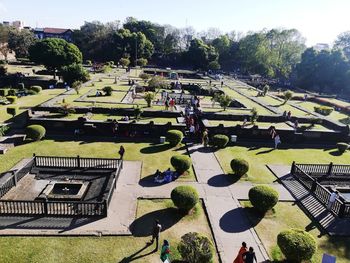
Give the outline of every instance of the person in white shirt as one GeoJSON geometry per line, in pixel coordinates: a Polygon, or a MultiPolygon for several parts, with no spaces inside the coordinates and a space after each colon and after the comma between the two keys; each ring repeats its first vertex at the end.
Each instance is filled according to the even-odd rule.
{"type": "Polygon", "coordinates": [[[330,210],[332,209],[333,205],[338,197],[338,191],[335,191],[331,193],[330,197],[328,202],[327,209],[330,210]]]}
{"type": "Polygon", "coordinates": [[[276,150],[278,146],[281,142],[280,137],[277,133],[274,138],[275,148],[276,150]]]}

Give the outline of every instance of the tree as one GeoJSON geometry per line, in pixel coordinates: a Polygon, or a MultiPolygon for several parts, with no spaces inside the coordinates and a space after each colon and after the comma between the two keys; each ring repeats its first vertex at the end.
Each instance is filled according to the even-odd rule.
{"type": "Polygon", "coordinates": [[[225,94],[221,94],[220,96],[219,94],[218,101],[220,105],[220,106],[224,108],[224,111],[226,111],[226,109],[230,104],[232,100],[233,99],[229,96],[225,94]]]}
{"type": "Polygon", "coordinates": [[[167,84],[166,80],[162,77],[158,76],[155,76],[151,78],[148,82],[148,86],[152,89],[157,90],[161,89],[165,89],[167,88],[167,84]]]}
{"type": "Polygon", "coordinates": [[[90,79],[89,73],[87,71],[81,64],[70,64],[72,65],[64,66],[61,71],[62,72],[60,72],[65,82],[66,82],[70,85],[72,85],[73,82],[78,81],[85,82],[90,79]]]}
{"type": "Polygon", "coordinates": [[[9,27],[5,26],[1,24],[0,25],[0,52],[4,57],[7,62],[7,57],[10,50],[8,46],[9,31],[9,27]]]}
{"type": "Polygon", "coordinates": [[[142,73],[138,76],[146,83],[148,79],[152,78],[151,77],[149,74],[145,73],[142,73]]]}
{"type": "Polygon", "coordinates": [[[137,59],[136,63],[138,64],[136,65],[143,67],[147,65],[148,61],[147,59],[143,58],[138,58],[140,59],[137,59]]]}
{"type": "Polygon", "coordinates": [[[346,31],[348,32],[344,32],[339,35],[338,36],[335,42],[334,48],[342,50],[347,58],[350,59],[350,31],[346,31]]]}
{"type": "Polygon", "coordinates": [[[263,96],[267,96],[266,95],[270,89],[270,86],[268,85],[264,85],[263,90],[263,96]]]}
{"type": "Polygon", "coordinates": [[[250,114],[251,112],[251,121],[253,124],[257,121],[258,117],[258,112],[256,108],[254,107],[252,108],[250,114]]]}
{"type": "Polygon", "coordinates": [[[120,65],[124,68],[129,66],[130,62],[131,61],[127,58],[121,58],[119,61],[120,65]]]}
{"type": "Polygon", "coordinates": [[[80,92],[80,90],[82,86],[82,82],[80,81],[75,81],[72,83],[72,87],[76,92],[78,95],[80,92]]]}
{"type": "Polygon", "coordinates": [[[36,39],[33,32],[27,29],[17,30],[19,29],[14,28],[9,31],[8,46],[9,48],[15,52],[16,56],[16,58],[24,58],[28,57],[29,53],[28,51],[29,47],[35,43],[36,39]]]}
{"type": "Polygon", "coordinates": [[[206,45],[202,40],[198,39],[195,39],[191,41],[191,43],[189,49],[187,53],[187,59],[190,64],[196,69],[204,69],[204,70],[208,69],[209,65],[209,63],[213,61],[217,61],[218,57],[218,54],[214,47],[206,45]]]}
{"type": "Polygon", "coordinates": [[[155,96],[156,95],[152,92],[147,92],[144,94],[144,98],[147,103],[147,106],[150,107],[152,106],[152,101],[154,100],[155,96]]]}
{"type": "Polygon", "coordinates": [[[293,94],[293,92],[289,90],[285,91],[283,95],[284,99],[284,103],[282,104],[286,104],[291,98],[292,100],[293,94]]]}
{"type": "Polygon", "coordinates": [[[221,68],[221,67],[218,61],[211,61],[208,66],[208,68],[211,70],[215,70],[213,71],[218,70],[221,68]]]}
{"type": "Polygon", "coordinates": [[[47,38],[37,42],[29,48],[29,54],[30,60],[34,62],[39,64],[43,64],[46,68],[53,71],[60,70],[62,67],[73,64],[82,64],[82,54],[77,47],[77,46],[62,39],[54,38],[47,38]]]}

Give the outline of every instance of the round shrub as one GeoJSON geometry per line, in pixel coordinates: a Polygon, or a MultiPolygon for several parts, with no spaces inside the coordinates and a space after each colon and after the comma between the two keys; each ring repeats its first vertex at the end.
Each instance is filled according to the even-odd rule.
{"type": "Polygon", "coordinates": [[[106,86],[102,89],[103,91],[104,93],[105,91],[106,96],[111,96],[113,91],[113,88],[110,86],[106,86]]]}
{"type": "Polygon", "coordinates": [[[273,188],[269,186],[265,185],[259,185],[252,187],[249,191],[249,199],[251,203],[254,207],[256,209],[259,211],[264,213],[271,209],[277,204],[279,197],[279,193],[273,188]]]}
{"type": "Polygon", "coordinates": [[[214,248],[212,242],[205,236],[199,234],[195,232],[191,232],[182,236],[177,248],[182,258],[185,262],[198,263],[208,262],[212,262],[213,258],[213,254],[214,248]]]}
{"type": "Polygon", "coordinates": [[[32,86],[31,85],[30,90],[37,92],[35,93],[40,93],[42,91],[42,87],[40,86],[32,86]]]}
{"type": "Polygon", "coordinates": [[[341,154],[345,152],[349,147],[349,144],[348,144],[344,142],[341,142],[337,143],[337,146],[338,150],[341,154]]]}
{"type": "Polygon", "coordinates": [[[179,186],[173,189],[171,193],[171,198],[175,206],[186,213],[187,213],[192,209],[193,209],[198,202],[199,198],[197,190],[191,186],[183,185],[185,186],[179,186]]]}
{"type": "Polygon", "coordinates": [[[170,144],[172,146],[176,146],[182,141],[183,137],[183,133],[181,131],[177,130],[169,130],[166,135],[166,139],[170,144]]]}
{"type": "Polygon", "coordinates": [[[190,168],[192,164],[191,158],[187,156],[183,155],[174,155],[176,156],[172,156],[170,161],[172,166],[173,166],[176,171],[180,174],[182,174],[190,168]]]}
{"type": "Polygon", "coordinates": [[[31,139],[35,141],[39,141],[40,140],[45,136],[46,132],[45,128],[43,126],[39,125],[31,125],[26,128],[26,136],[31,139]]]}
{"type": "Polygon", "coordinates": [[[12,104],[13,104],[17,102],[17,97],[15,96],[7,96],[6,99],[12,104]]]}
{"type": "Polygon", "coordinates": [[[248,172],[249,168],[249,164],[246,160],[242,159],[233,159],[230,164],[231,168],[235,175],[239,176],[240,177],[244,175],[248,172]]]}
{"type": "Polygon", "coordinates": [[[225,148],[229,141],[229,140],[228,136],[221,134],[217,134],[213,136],[212,140],[212,144],[216,147],[221,148],[225,148]]]}
{"type": "Polygon", "coordinates": [[[298,229],[291,229],[284,231],[280,232],[277,237],[277,243],[282,252],[285,256],[288,261],[295,262],[301,262],[305,260],[310,260],[316,251],[317,248],[315,239],[308,233],[302,230],[298,229]]]}

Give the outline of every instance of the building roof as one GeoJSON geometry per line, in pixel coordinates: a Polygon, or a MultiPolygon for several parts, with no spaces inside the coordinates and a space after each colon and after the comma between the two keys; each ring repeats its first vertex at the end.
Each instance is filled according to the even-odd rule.
{"type": "Polygon", "coordinates": [[[68,32],[66,31],[71,31],[70,29],[54,28],[44,28],[44,33],[58,34],[62,34],[68,32]]]}

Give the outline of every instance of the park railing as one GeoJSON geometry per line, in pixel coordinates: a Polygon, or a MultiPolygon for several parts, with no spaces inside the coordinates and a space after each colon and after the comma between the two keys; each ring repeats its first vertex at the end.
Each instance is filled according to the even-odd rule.
{"type": "Polygon", "coordinates": [[[298,167],[303,171],[308,174],[312,176],[322,176],[327,177],[331,179],[333,177],[349,177],[350,175],[350,165],[336,165],[331,162],[330,164],[297,164],[298,167]]]}
{"type": "Polygon", "coordinates": [[[122,159],[104,158],[83,158],[79,156],[75,157],[67,157],[45,156],[38,156],[34,155],[34,166],[37,167],[65,168],[87,168],[110,169],[118,169],[122,164],[122,159]]]}
{"type": "MultiPolygon", "coordinates": [[[[300,164],[296,164],[293,161],[291,172],[294,177],[307,189],[324,205],[327,206],[331,195],[331,192],[322,185],[317,181],[317,177],[313,178],[310,174],[314,175],[329,176],[328,169],[332,170],[333,167],[339,167],[343,165],[336,165],[336,166],[331,163],[331,165],[318,165],[300,164]],[[325,166],[327,166],[327,172],[322,174],[325,170],[325,166]]],[[[350,217],[350,203],[344,200],[337,198],[331,207],[331,211],[335,214],[340,217],[350,217]]],[[[347,169],[342,169],[341,172],[345,171],[347,169]]]]}

